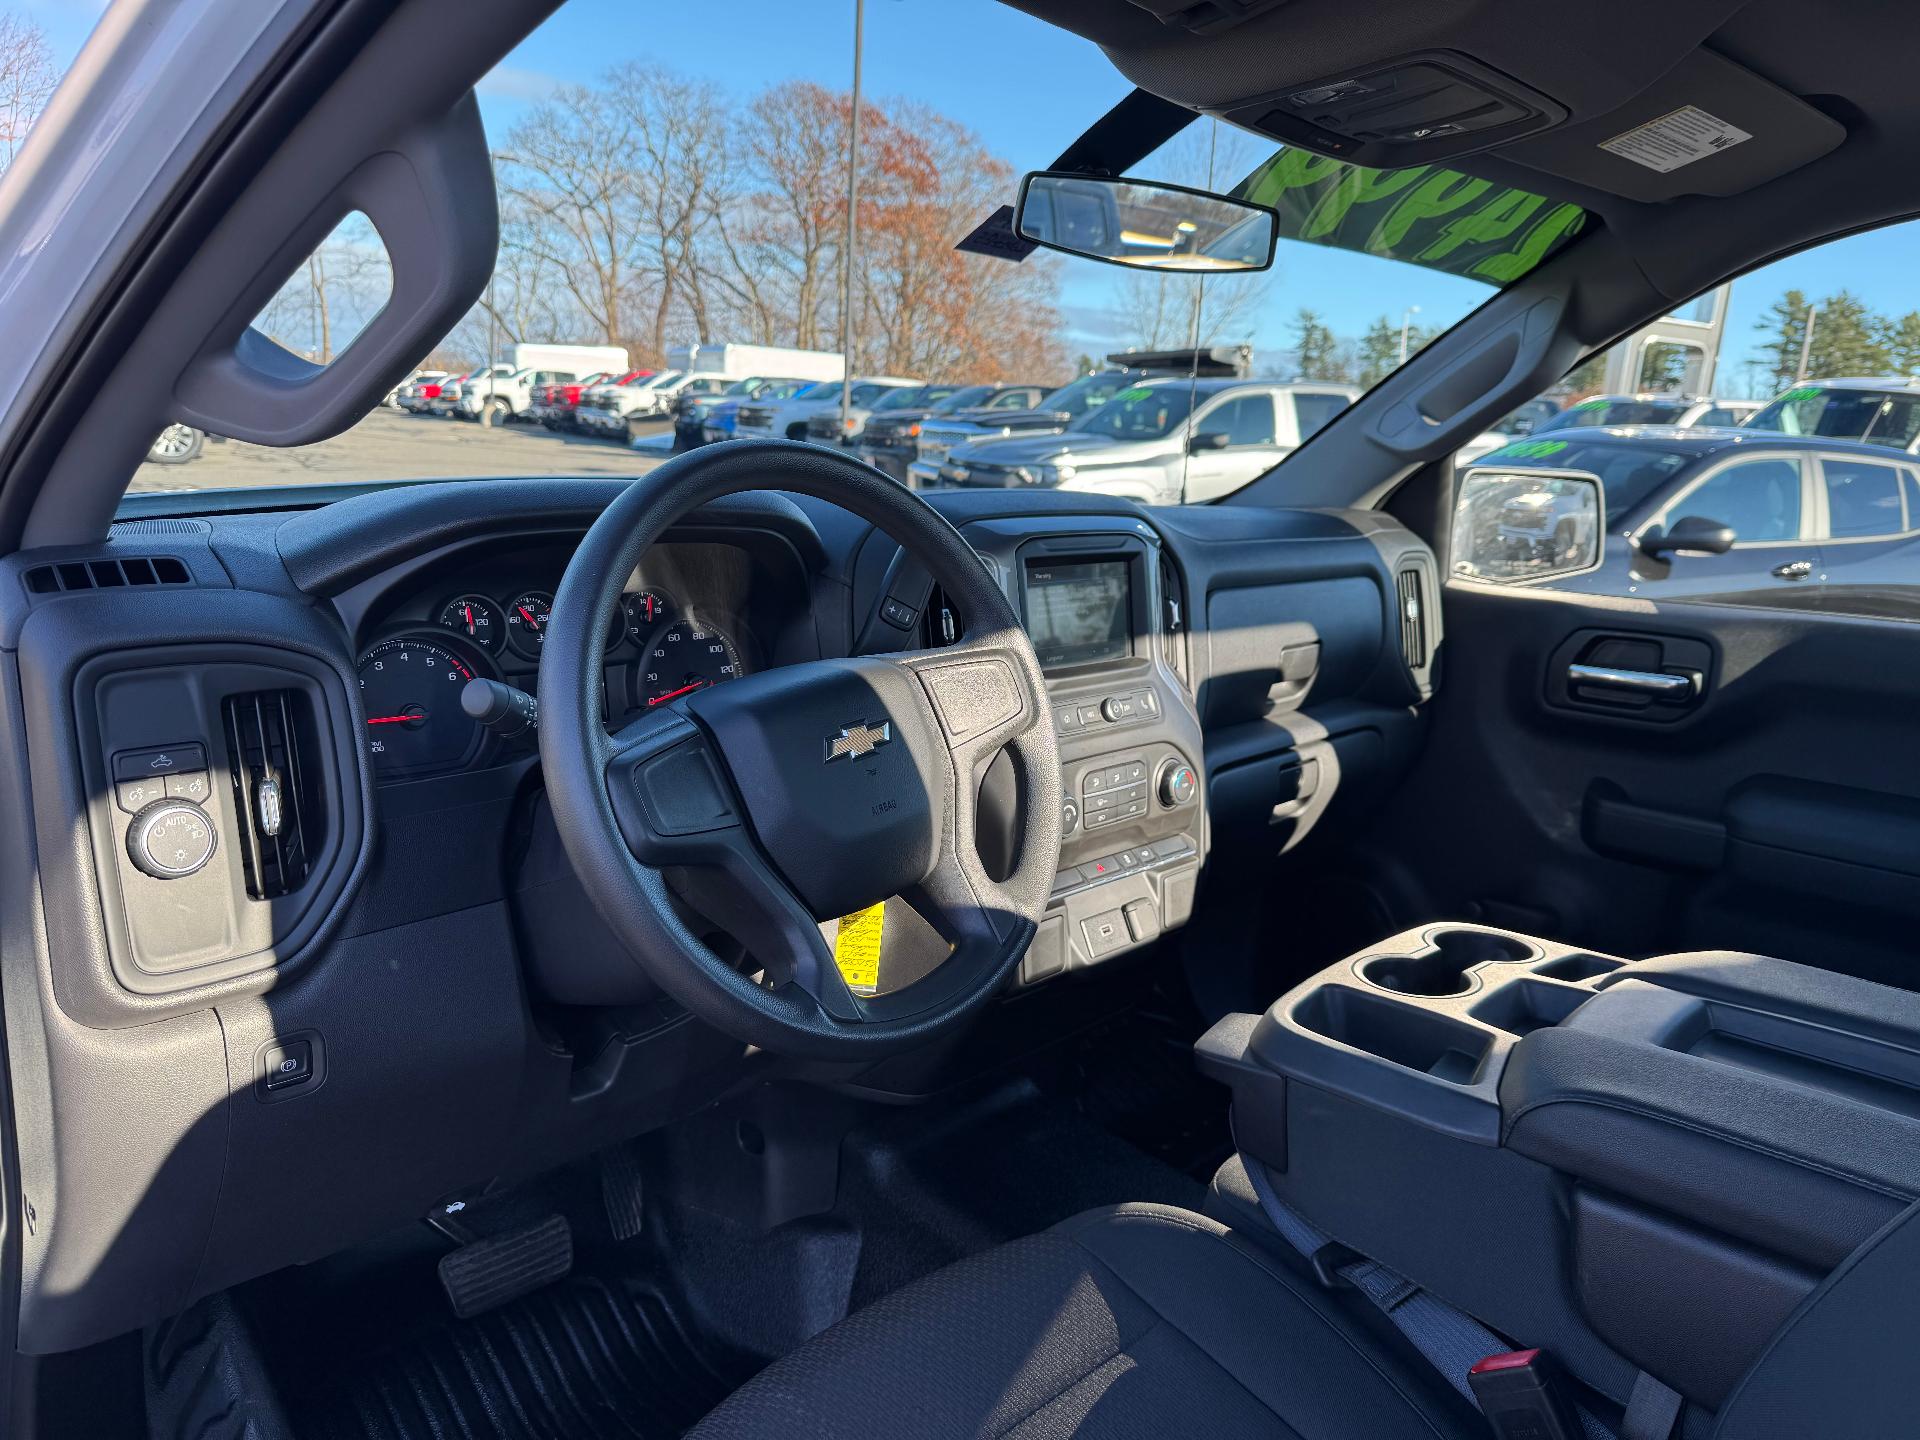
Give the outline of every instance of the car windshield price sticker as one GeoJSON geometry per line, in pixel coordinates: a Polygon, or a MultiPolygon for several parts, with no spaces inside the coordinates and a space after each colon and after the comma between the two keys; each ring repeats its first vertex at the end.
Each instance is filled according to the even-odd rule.
{"type": "Polygon", "coordinates": [[[849,989],[857,995],[870,996],[877,993],[879,965],[882,945],[885,907],[883,902],[838,919],[834,950],[836,963],[849,989]]]}
{"type": "Polygon", "coordinates": [[[1753,138],[1750,134],[1694,106],[1686,106],[1600,143],[1602,148],[1663,175],[1753,138]]]}

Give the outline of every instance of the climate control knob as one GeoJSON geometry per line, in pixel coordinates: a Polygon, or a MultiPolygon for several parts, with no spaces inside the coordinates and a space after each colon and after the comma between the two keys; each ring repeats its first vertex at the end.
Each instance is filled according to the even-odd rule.
{"type": "Polygon", "coordinates": [[[1183,761],[1169,760],[1160,769],[1157,781],[1157,793],[1163,807],[1176,808],[1190,803],[1196,797],[1198,785],[1197,777],[1192,767],[1183,761]]]}
{"type": "Polygon", "coordinates": [[[215,834],[211,818],[199,806],[180,800],[159,800],[137,812],[129,828],[127,843],[131,861],[143,873],[157,879],[180,879],[201,869],[214,854],[215,834]]]}

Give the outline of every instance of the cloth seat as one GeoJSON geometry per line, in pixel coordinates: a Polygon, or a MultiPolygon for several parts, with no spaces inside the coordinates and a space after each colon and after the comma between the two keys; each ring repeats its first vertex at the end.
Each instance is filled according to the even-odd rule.
{"type": "Polygon", "coordinates": [[[884,1437],[915,1440],[1007,1437],[1011,1440],[1169,1440],[1190,1435],[1225,1440],[1485,1440],[1485,1422],[1383,1327],[1377,1330],[1260,1244],[1197,1214],[1158,1205],[1128,1205],[1089,1212],[1047,1231],[965,1260],[903,1288],[811,1340],[742,1388],[695,1429],[691,1440],[822,1440],[826,1437],[884,1437]]]}

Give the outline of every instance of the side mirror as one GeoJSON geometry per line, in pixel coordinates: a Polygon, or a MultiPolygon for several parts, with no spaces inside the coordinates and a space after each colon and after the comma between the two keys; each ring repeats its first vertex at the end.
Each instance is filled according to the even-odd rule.
{"type": "Polygon", "coordinates": [[[1676,519],[1670,527],[1654,526],[1638,538],[1638,546],[1642,553],[1654,558],[1677,552],[1726,554],[1737,541],[1736,532],[1728,525],[1704,516],[1688,515],[1676,519]]]}
{"type": "Polygon", "coordinates": [[[1604,537],[1604,491],[1600,478],[1589,472],[1477,465],[1464,471],[1457,496],[1450,545],[1452,569],[1463,577],[1501,583],[1516,583],[1577,574],[1596,568],[1601,562],[1604,537]]]}
{"type": "Polygon", "coordinates": [[[1130,267],[1176,272],[1243,272],[1270,268],[1278,235],[1278,214],[1269,208],[1199,190],[1156,182],[1064,172],[1037,172],[1023,178],[1013,225],[1022,238],[1052,249],[1130,267]]]}
{"type": "Polygon", "coordinates": [[[1188,452],[1194,454],[1225,449],[1230,445],[1230,436],[1225,432],[1214,431],[1194,434],[1188,441],[1188,452]]]}

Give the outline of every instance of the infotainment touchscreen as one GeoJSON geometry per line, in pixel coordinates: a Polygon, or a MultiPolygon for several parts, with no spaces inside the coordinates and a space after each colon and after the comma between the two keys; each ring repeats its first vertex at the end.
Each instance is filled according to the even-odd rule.
{"type": "Polygon", "coordinates": [[[1125,559],[1071,562],[1029,561],[1026,572],[1027,628],[1043,670],[1099,663],[1126,657],[1130,652],[1130,562],[1125,559]]]}

